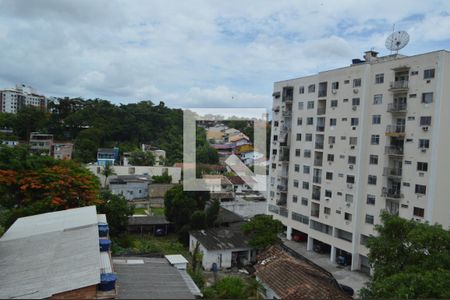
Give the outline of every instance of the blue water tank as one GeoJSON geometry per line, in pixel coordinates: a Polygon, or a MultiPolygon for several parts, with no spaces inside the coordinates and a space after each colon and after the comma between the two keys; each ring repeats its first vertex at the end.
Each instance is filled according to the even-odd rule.
{"type": "Polygon", "coordinates": [[[101,281],[98,287],[100,291],[110,291],[114,289],[115,289],[115,285],[117,278],[117,277],[115,274],[111,273],[104,273],[102,274],[101,275],[101,281]]]}
{"type": "Polygon", "coordinates": [[[111,243],[112,242],[108,239],[100,239],[99,242],[100,247],[100,251],[109,251],[111,243]]]}
{"type": "Polygon", "coordinates": [[[107,237],[109,230],[108,224],[103,222],[99,222],[98,224],[99,232],[99,236],[102,237],[107,237]]]}

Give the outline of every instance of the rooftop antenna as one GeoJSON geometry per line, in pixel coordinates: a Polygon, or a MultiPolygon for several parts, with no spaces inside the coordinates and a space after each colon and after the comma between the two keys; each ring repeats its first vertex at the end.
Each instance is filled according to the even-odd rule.
{"type": "Polygon", "coordinates": [[[388,37],[385,42],[385,44],[386,48],[392,52],[395,51],[395,54],[398,54],[398,50],[402,49],[403,48],[408,44],[409,40],[409,34],[405,31],[395,31],[395,23],[393,26],[393,31],[388,37]]]}

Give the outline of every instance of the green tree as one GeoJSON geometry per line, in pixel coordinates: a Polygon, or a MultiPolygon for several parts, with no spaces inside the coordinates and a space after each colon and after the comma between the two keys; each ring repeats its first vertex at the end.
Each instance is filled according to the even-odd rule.
{"type": "Polygon", "coordinates": [[[101,194],[101,199],[103,199],[103,204],[98,206],[98,212],[106,215],[111,234],[116,236],[125,232],[126,232],[128,223],[128,217],[133,215],[134,209],[134,205],[129,205],[127,200],[123,196],[119,195],[115,195],[108,191],[103,191],[101,194]]]}
{"type": "Polygon", "coordinates": [[[114,170],[114,168],[111,164],[107,163],[103,166],[103,167],[101,171],[101,175],[102,175],[105,177],[104,184],[105,189],[107,186],[107,179],[111,176],[116,174],[114,170]]]}
{"type": "Polygon", "coordinates": [[[361,291],[360,296],[364,298],[395,298],[404,299],[427,298],[450,298],[450,291],[447,286],[450,281],[450,231],[444,229],[439,225],[430,225],[426,223],[420,223],[413,220],[408,220],[385,213],[381,215],[382,224],[374,226],[379,236],[369,238],[367,245],[369,249],[369,259],[374,271],[373,276],[367,287],[361,291]]]}
{"type": "Polygon", "coordinates": [[[219,214],[220,207],[220,203],[217,199],[213,201],[212,201],[208,207],[207,206],[205,217],[206,224],[204,224],[208,227],[212,227],[214,226],[216,221],[219,214]]]}
{"type": "Polygon", "coordinates": [[[250,244],[254,247],[261,249],[263,249],[269,246],[280,242],[278,235],[282,232],[283,228],[282,223],[278,220],[274,220],[272,216],[266,215],[258,215],[253,217],[250,221],[242,225],[242,229],[244,233],[250,235],[250,244]]]}
{"type": "Polygon", "coordinates": [[[152,176],[152,182],[155,183],[164,184],[168,184],[172,183],[172,176],[170,175],[168,175],[168,171],[166,170],[162,175],[158,176],[159,175],[152,176]]]}
{"type": "Polygon", "coordinates": [[[192,214],[190,222],[190,229],[194,230],[205,229],[206,227],[206,215],[204,211],[198,210],[192,214]]]}
{"type": "Polygon", "coordinates": [[[15,118],[13,127],[16,134],[23,140],[28,140],[31,132],[40,131],[46,131],[48,124],[50,115],[44,111],[38,108],[31,106],[25,106],[17,112],[15,118]]]}
{"type": "Polygon", "coordinates": [[[217,281],[213,286],[203,289],[204,298],[211,299],[246,299],[253,295],[249,292],[249,288],[246,281],[240,277],[234,276],[225,276],[217,281]]]}
{"type": "Polygon", "coordinates": [[[155,157],[153,153],[151,152],[145,152],[141,150],[132,151],[129,161],[131,165],[138,166],[153,166],[155,163],[155,157]]]}

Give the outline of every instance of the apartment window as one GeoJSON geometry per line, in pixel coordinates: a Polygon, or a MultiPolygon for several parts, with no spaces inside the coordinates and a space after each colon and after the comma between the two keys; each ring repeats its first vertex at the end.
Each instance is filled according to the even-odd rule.
{"type": "Polygon", "coordinates": [[[308,93],[314,93],[315,91],[315,84],[312,84],[308,86],[308,93]]]}
{"type": "Polygon", "coordinates": [[[310,166],[303,166],[303,173],[306,174],[310,174],[310,166]]]}
{"type": "Polygon", "coordinates": [[[373,104],[376,105],[382,104],[383,95],[381,94],[375,94],[373,100],[373,104]]]}
{"type": "Polygon", "coordinates": [[[424,70],[424,79],[430,79],[435,77],[435,69],[428,69],[424,70]]]}
{"type": "Polygon", "coordinates": [[[293,194],[292,199],[293,203],[297,203],[298,201],[298,197],[294,195],[293,194]]]}
{"type": "Polygon", "coordinates": [[[376,199],[375,195],[368,194],[367,197],[366,203],[369,205],[375,205],[375,201],[376,199]]]}
{"type": "Polygon", "coordinates": [[[312,134],[308,133],[305,135],[305,141],[310,142],[312,141],[312,134]]]}
{"type": "Polygon", "coordinates": [[[347,175],[346,182],[347,183],[354,184],[355,182],[355,177],[352,175],[347,175]]]}
{"type": "Polygon", "coordinates": [[[337,90],[339,89],[339,82],[332,82],[332,89],[337,90]]]}
{"type": "Polygon", "coordinates": [[[344,98],[343,101],[344,103],[348,102],[348,98],[344,98]]]}
{"type": "Polygon", "coordinates": [[[351,126],[358,126],[359,124],[359,118],[351,118],[351,126]]]}
{"type": "Polygon", "coordinates": [[[415,193],[417,194],[421,194],[425,195],[426,193],[426,186],[424,185],[420,185],[416,184],[415,187],[415,193]]]}
{"type": "Polygon", "coordinates": [[[308,190],[309,190],[309,182],[303,181],[302,186],[303,189],[308,190]]]}
{"type": "Polygon", "coordinates": [[[372,124],[381,124],[381,115],[373,115],[372,118],[372,124]]]}
{"type": "Polygon", "coordinates": [[[419,148],[424,149],[422,148],[427,148],[428,150],[429,146],[429,140],[427,139],[419,139],[419,148]]]}
{"type": "Polygon", "coordinates": [[[418,71],[411,71],[411,73],[409,74],[413,75],[411,76],[418,75],[418,71]]]}
{"type": "Polygon", "coordinates": [[[375,77],[375,84],[380,84],[384,83],[384,74],[380,73],[382,74],[376,74],[375,77]]]}
{"type": "Polygon", "coordinates": [[[336,118],[330,118],[330,126],[336,126],[337,120],[336,118]]]}
{"type": "Polygon", "coordinates": [[[303,110],[304,106],[304,102],[298,102],[298,110],[303,110]]]}
{"type": "Polygon", "coordinates": [[[296,141],[301,141],[301,135],[302,134],[298,133],[296,135],[296,141]]]}
{"type": "Polygon", "coordinates": [[[338,100],[331,100],[331,107],[337,107],[338,105],[338,100]]]}
{"type": "Polygon", "coordinates": [[[331,211],[332,210],[328,207],[324,207],[324,214],[330,215],[331,211]]]}
{"type": "Polygon", "coordinates": [[[423,116],[421,117],[420,118],[420,126],[430,126],[431,124],[432,117],[430,116],[423,116]]]}
{"type": "Polygon", "coordinates": [[[333,178],[333,173],[331,172],[326,172],[326,180],[332,180],[333,178]]]}
{"type": "Polygon", "coordinates": [[[293,186],[297,188],[299,187],[299,181],[298,180],[294,180],[293,182],[293,186]]]}
{"type": "Polygon", "coordinates": [[[370,155],[369,158],[369,164],[373,165],[377,165],[378,163],[378,155],[370,155]]]}
{"type": "Polygon", "coordinates": [[[325,190],[325,197],[330,198],[332,197],[332,191],[330,190],[325,190]]]}
{"type": "Polygon", "coordinates": [[[278,139],[278,135],[274,135],[273,138],[274,141],[277,141],[278,139]]]}
{"type": "Polygon", "coordinates": [[[311,156],[311,151],[309,150],[304,150],[304,157],[306,158],[310,158],[311,156]]]}
{"type": "Polygon", "coordinates": [[[417,162],[417,171],[426,172],[428,171],[428,163],[424,162],[417,162]]]}
{"type": "Polygon", "coordinates": [[[356,164],[356,156],[348,156],[348,164],[356,164]]]}
{"type": "Polygon", "coordinates": [[[433,94],[432,92],[428,92],[426,93],[422,93],[422,101],[420,102],[427,104],[432,103],[433,101],[433,94]]]}
{"type": "Polygon", "coordinates": [[[377,183],[377,176],[373,175],[368,175],[368,184],[372,185],[376,185],[377,183]]]}
{"type": "Polygon", "coordinates": [[[327,95],[327,82],[320,82],[318,86],[318,97],[326,97],[327,95]]]}
{"type": "Polygon", "coordinates": [[[307,120],[307,125],[313,125],[314,121],[315,120],[311,117],[308,117],[307,120]]]}
{"type": "Polygon", "coordinates": [[[358,79],[353,79],[353,87],[360,87],[361,85],[361,78],[356,78],[358,79]]]}
{"type": "Polygon", "coordinates": [[[417,94],[409,94],[409,98],[416,98],[417,96],[417,94]]]}
{"type": "Polygon", "coordinates": [[[300,116],[297,120],[297,125],[300,126],[302,125],[302,119],[300,116]]]}
{"type": "Polygon", "coordinates": [[[314,109],[314,101],[308,101],[307,104],[307,109],[314,109]]]}
{"type": "Polygon", "coordinates": [[[359,106],[360,104],[360,98],[352,98],[352,105],[355,106],[359,106]]]}
{"type": "Polygon", "coordinates": [[[277,149],[273,149],[272,152],[273,155],[276,155],[277,153],[277,149]]]}
{"type": "Polygon", "coordinates": [[[302,197],[301,200],[301,204],[305,206],[309,205],[308,204],[308,199],[304,197],[302,197]]]}
{"type": "Polygon", "coordinates": [[[273,170],[274,169],[276,168],[276,164],[274,163],[273,162],[271,166],[273,170]]]}
{"type": "Polygon", "coordinates": [[[295,164],[294,167],[294,171],[296,172],[300,172],[300,165],[299,164],[295,164]]]}
{"type": "Polygon", "coordinates": [[[371,144],[374,145],[379,145],[380,141],[380,135],[371,135],[371,144]]]}
{"type": "Polygon", "coordinates": [[[334,154],[328,154],[327,157],[327,161],[332,162],[334,161],[334,154]]]}
{"type": "Polygon", "coordinates": [[[345,213],[344,215],[344,219],[348,221],[352,221],[352,214],[349,213],[345,213]]]}
{"type": "Polygon", "coordinates": [[[328,143],[331,145],[335,144],[335,136],[329,136],[328,139],[328,143]]]}
{"type": "Polygon", "coordinates": [[[300,86],[299,89],[299,94],[304,94],[305,90],[304,86],[300,86]]]}
{"type": "Polygon", "coordinates": [[[365,217],[365,223],[370,224],[374,224],[374,217],[375,216],[366,214],[365,217]]]}
{"type": "Polygon", "coordinates": [[[270,193],[270,197],[274,197],[275,195],[274,191],[271,191],[270,193]]]}
{"type": "Polygon", "coordinates": [[[300,157],[301,155],[301,150],[299,149],[295,149],[295,155],[296,157],[300,157]]]}
{"type": "Polygon", "coordinates": [[[413,209],[413,214],[414,216],[423,218],[424,216],[424,210],[423,208],[415,207],[413,209]]]}
{"type": "Polygon", "coordinates": [[[274,127],[278,127],[279,122],[278,121],[274,121],[274,127]]]}

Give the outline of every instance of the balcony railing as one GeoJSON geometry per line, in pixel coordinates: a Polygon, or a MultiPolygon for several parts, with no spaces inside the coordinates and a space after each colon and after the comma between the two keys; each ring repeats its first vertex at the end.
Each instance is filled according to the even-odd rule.
{"type": "Polygon", "coordinates": [[[319,210],[311,210],[311,216],[314,217],[319,218],[320,212],[319,210]]]}
{"type": "MultiPolygon", "coordinates": [[[[313,183],[321,184],[321,176],[313,176],[313,183]]],[[[319,194],[319,199],[320,197],[320,192],[319,194]]]]}
{"type": "Polygon", "coordinates": [[[321,167],[323,162],[323,159],[314,159],[314,166],[318,166],[321,167]]]}
{"type": "Polygon", "coordinates": [[[400,168],[392,168],[386,167],[388,168],[384,168],[384,170],[383,175],[386,176],[401,177],[402,175],[402,169],[400,168]]]}
{"type": "Polygon", "coordinates": [[[315,145],[315,149],[323,149],[324,147],[324,143],[322,142],[323,143],[319,142],[316,142],[315,145]]]}
{"type": "Polygon", "coordinates": [[[392,113],[396,113],[405,112],[407,111],[407,103],[390,103],[389,102],[387,111],[392,113]]]}
{"type": "Polygon", "coordinates": [[[312,195],[312,199],[315,200],[321,201],[320,200],[320,192],[313,192],[312,195]]]}
{"type": "Polygon", "coordinates": [[[325,128],[325,126],[323,125],[317,125],[316,127],[316,131],[320,132],[324,132],[325,128]]]}
{"type": "Polygon", "coordinates": [[[386,130],[386,135],[391,136],[404,136],[405,134],[405,125],[387,125],[386,130]]]}
{"type": "Polygon", "coordinates": [[[283,102],[292,102],[293,100],[293,95],[285,95],[283,98],[283,102]]]}
{"type": "Polygon", "coordinates": [[[284,217],[288,217],[288,211],[285,207],[281,206],[279,208],[279,214],[284,217]]]}
{"type": "Polygon", "coordinates": [[[324,115],[326,112],[326,108],[324,107],[318,107],[317,110],[317,115],[324,115]]]}
{"type": "Polygon", "coordinates": [[[281,199],[277,200],[276,204],[279,206],[286,206],[287,202],[287,200],[285,199],[281,199]]]}
{"type": "Polygon", "coordinates": [[[286,117],[290,117],[292,114],[292,110],[283,110],[282,115],[282,116],[286,117]]]}
{"type": "Polygon", "coordinates": [[[393,199],[399,199],[403,198],[403,194],[401,193],[400,189],[396,188],[393,188],[383,187],[382,191],[382,195],[385,197],[393,199]]]}
{"type": "Polygon", "coordinates": [[[408,89],[408,80],[398,80],[400,81],[395,81],[391,82],[390,87],[391,90],[404,90],[408,89]]]}
{"type": "Polygon", "coordinates": [[[404,152],[404,148],[403,147],[391,146],[386,146],[385,149],[385,154],[390,155],[403,156],[404,152]]]}
{"type": "Polygon", "coordinates": [[[277,185],[277,190],[281,192],[287,192],[287,186],[283,185],[277,185]]]}
{"type": "Polygon", "coordinates": [[[380,210],[380,214],[384,213],[385,212],[395,216],[398,216],[399,215],[399,211],[397,207],[397,209],[391,209],[386,207],[386,208],[380,210]]]}

